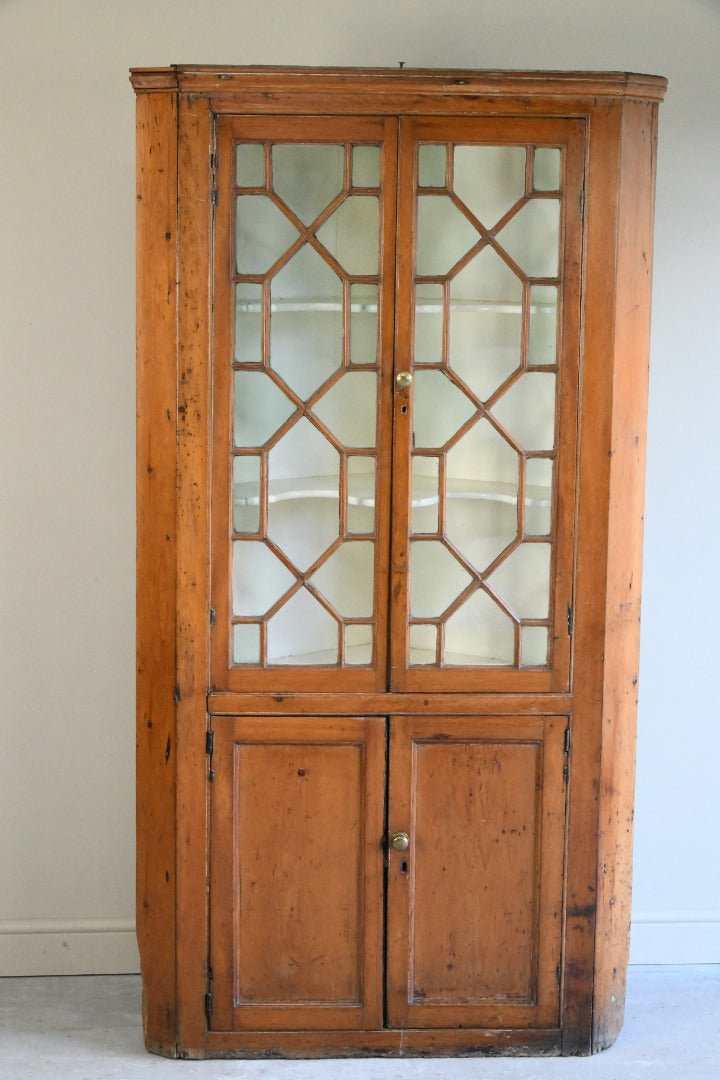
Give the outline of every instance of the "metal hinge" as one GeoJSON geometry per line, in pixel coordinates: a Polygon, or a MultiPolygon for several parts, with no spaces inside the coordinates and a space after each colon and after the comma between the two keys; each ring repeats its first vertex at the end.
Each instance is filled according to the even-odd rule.
{"type": "Polygon", "coordinates": [[[585,193],[584,189],[580,191],[579,198],[579,208],[581,217],[585,216],[584,215],[585,207],[585,193]]]}
{"type": "Polygon", "coordinates": [[[209,613],[209,622],[212,628],[215,624],[216,616],[216,612],[214,608],[210,608],[209,613]]]}
{"type": "Polygon", "coordinates": [[[569,779],[569,762],[571,746],[571,733],[569,725],[564,732],[564,744],[563,749],[564,755],[563,778],[564,782],[567,783],[569,779]]]}
{"type": "Polygon", "coordinates": [[[573,609],[572,605],[568,605],[567,610],[567,631],[569,636],[572,636],[573,632],[574,616],[573,609]]]}
{"type": "Polygon", "coordinates": [[[209,782],[214,782],[214,770],[212,766],[212,760],[214,749],[214,733],[211,729],[206,732],[206,754],[210,759],[210,765],[208,775],[209,782]]]}
{"type": "Polygon", "coordinates": [[[211,193],[211,199],[213,207],[217,207],[218,203],[218,189],[214,186],[211,193]]]}
{"type": "Polygon", "coordinates": [[[212,993],[208,992],[205,996],[205,1013],[208,1026],[210,1025],[212,1013],[213,1003],[213,997],[212,993]]]}
{"type": "Polygon", "coordinates": [[[217,164],[217,160],[215,152],[211,152],[210,157],[210,166],[214,174],[217,164]]]}
{"type": "Polygon", "coordinates": [[[558,987],[560,989],[562,977],[561,965],[559,962],[556,968],[556,979],[558,987]]]}

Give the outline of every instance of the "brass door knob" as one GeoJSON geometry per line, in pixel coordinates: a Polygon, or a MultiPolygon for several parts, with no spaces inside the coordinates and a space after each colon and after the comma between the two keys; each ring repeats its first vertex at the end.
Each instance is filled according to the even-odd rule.
{"type": "Polygon", "coordinates": [[[396,376],[396,383],[398,387],[403,388],[409,387],[413,380],[413,376],[411,372],[407,371],[401,371],[396,376]]]}
{"type": "Polygon", "coordinates": [[[394,851],[406,851],[409,846],[409,837],[407,833],[401,831],[392,835],[391,840],[391,845],[394,851]]]}

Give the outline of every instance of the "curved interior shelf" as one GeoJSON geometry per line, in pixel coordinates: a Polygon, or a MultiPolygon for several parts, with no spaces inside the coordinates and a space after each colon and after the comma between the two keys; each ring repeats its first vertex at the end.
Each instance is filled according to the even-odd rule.
{"type": "MultiPolygon", "coordinates": [[[[273,298],[270,303],[270,311],[275,313],[312,311],[323,312],[343,312],[343,299],[301,298],[273,298]]],[[[522,314],[522,305],[516,302],[497,300],[453,298],[448,306],[448,311],[467,312],[489,312],[518,315],[522,314]]],[[[264,308],[260,300],[236,300],[235,309],[237,313],[248,314],[261,314],[264,308]]],[[[419,314],[443,314],[444,306],[440,301],[417,302],[414,309],[419,314]]],[[[350,313],[378,313],[378,302],[368,301],[352,301],[349,306],[350,313]]],[[[555,317],[557,313],[556,305],[545,303],[531,303],[528,310],[533,314],[550,315],[555,317]]]]}
{"type": "MultiPolygon", "coordinates": [[[[285,479],[271,480],[268,486],[268,504],[294,500],[311,499],[339,500],[338,479],[333,476],[308,476],[285,479]]],[[[459,478],[448,478],[446,482],[446,497],[450,499],[478,500],[517,505],[517,486],[508,482],[459,478]]],[[[374,475],[368,475],[366,479],[361,476],[353,476],[352,489],[348,495],[348,505],[373,508],[375,504],[374,475]]],[[[435,505],[439,500],[437,481],[430,477],[414,479],[411,502],[413,508],[435,505]]],[[[258,486],[253,483],[234,484],[234,502],[236,506],[257,506],[260,501],[258,486]]],[[[547,507],[551,506],[551,488],[527,484],[525,491],[525,506],[547,507]]]]}
{"type": "MultiPolygon", "coordinates": [[[[335,650],[317,650],[272,659],[268,661],[267,667],[284,666],[337,666],[337,654],[335,650]]],[[[461,653],[446,653],[442,667],[457,666],[508,666],[506,661],[492,657],[461,653]]],[[[368,644],[346,647],[346,665],[357,666],[369,665],[370,661],[367,657],[368,644]]],[[[410,648],[410,666],[436,666],[436,656],[434,651],[410,648]]]]}

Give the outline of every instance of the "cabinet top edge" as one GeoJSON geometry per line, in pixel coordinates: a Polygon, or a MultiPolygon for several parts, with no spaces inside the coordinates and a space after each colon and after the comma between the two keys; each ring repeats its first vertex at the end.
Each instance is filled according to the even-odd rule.
{"type": "Polygon", "coordinates": [[[257,89],[284,91],[302,90],[347,91],[361,87],[364,91],[385,89],[392,83],[394,91],[405,90],[410,93],[483,94],[499,96],[528,93],[551,95],[580,95],[611,97],[631,97],[662,101],[668,83],[664,77],[630,72],[482,70],[407,68],[354,68],[261,66],[173,65],[166,67],[130,69],[130,80],[136,92],[171,91],[194,93],[210,92],[217,93],[257,89]]]}

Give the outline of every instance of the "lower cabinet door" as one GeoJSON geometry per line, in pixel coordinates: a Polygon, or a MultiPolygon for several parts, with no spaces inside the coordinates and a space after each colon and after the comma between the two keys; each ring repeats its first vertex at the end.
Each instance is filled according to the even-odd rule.
{"type": "Polygon", "coordinates": [[[211,786],[210,857],[210,949],[213,995],[212,1030],[279,1030],[377,1028],[382,1026],[383,933],[383,850],[385,807],[385,719],[377,718],[242,717],[217,719],[214,724],[213,782],[211,786]]]}
{"type": "Polygon", "coordinates": [[[567,720],[561,717],[422,717],[392,718],[390,744],[388,910],[388,1022],[392,1027],[555,1027],[559,1020],[558,966],[561,959],[565,801],[564,736],[567,720]]]}

